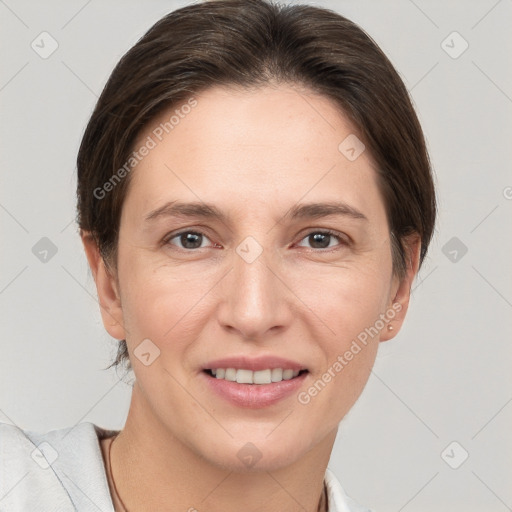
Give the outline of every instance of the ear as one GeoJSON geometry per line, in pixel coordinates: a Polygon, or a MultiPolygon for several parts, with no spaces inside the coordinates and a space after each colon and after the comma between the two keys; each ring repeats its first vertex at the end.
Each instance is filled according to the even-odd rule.
{"type": "Polygon", "coordinates": [[[401,280],[395,275],[393,279],[389,302],[386,311],[394,311],[395,315],[381,332],[380,341],[387,341],[395,337],[400,330],[402,326],[409,306],[411,290],[414,280],[419,268],[421,245],[421,239],[418,234],[414,234],[405,238],[404,243],[406,252],[405,256],[406,260],[406,271],[404,276],[401,280]],[[391,331],[388,326],[392,327],[391,331]]]}
{"type": "Polygon", "coordinates": [[[95,281],[102,319],[105,328],[110,335],[118,340],[125,339],[125,333],[121,303],[118,284],[116,279],[112,272],[106,265],[101,255],[97,244],[90,232],[82,231],[80,234],[86,255],[95,281]]]}

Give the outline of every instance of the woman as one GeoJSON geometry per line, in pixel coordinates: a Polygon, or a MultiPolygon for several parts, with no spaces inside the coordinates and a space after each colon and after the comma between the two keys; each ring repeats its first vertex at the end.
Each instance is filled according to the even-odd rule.
{"type": "Polygon", "coordinates": [[[120,342],[116,365],[124,364],[136,375],[126,426],[118,433],[87,423],[41,435],[6,425],[1,426],[3,478],[0,482],[1,506],[8,510],[211,511],[252,510],[279,511],[366,511],[349,498],[327,466],[339,424],[362,392],[374,362],[379,342],[391,339],[400,329],[408,308],[411,285],[427,251],[435,221],[435,192],[423,135],[403,82],[383,53],[359,27],[332,11],[301,5],[279,7],[262,0],[216,0],[183,7],[163,18],[121,59],[104,89],[85,132],[78,156],[78,219],[85,251],[95,280],[105,329],[120,342]]]}

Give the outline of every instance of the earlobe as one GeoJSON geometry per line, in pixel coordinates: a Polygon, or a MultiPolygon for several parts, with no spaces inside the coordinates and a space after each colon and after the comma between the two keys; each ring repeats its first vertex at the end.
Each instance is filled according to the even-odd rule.
{"type": "Polygon", "coordinates": [[[386,328],[381,332],[380,341],[387,341],[395,337],[401,328],[403,324],[409,305],[412,286],[419,267],[421,247],[421,239],[419,235],[415,234],[405,238],[406,256],[406,271],[403,277],[394,288],[390,302],[388,306],[388,311],[394,310],[393,317],[388,323],[386,328]]]}
{"type": "Polygon", "coordinates": [[[109,269],[100,253],[98,246],[91,233],[82,231],[81,236],[83,245],[96,286],[101,315],[104,326],[108,333],[115,339],[126,339],[125,332],[118,284],[115,277],[109,269]]]}

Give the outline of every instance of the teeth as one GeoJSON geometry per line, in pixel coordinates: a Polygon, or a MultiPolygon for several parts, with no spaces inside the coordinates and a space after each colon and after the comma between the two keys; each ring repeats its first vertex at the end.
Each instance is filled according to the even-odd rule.
{"type": "Polygon", "coordinates": [[[253,384],[269,384],[272,382],[271,375],[271,371],[272,370],[269,369],[265,370],[251,372],[253,373],[253,384]]]}
{"type": "Polygon", "coordinates": [[[227,368],[227,369],[220,368],[210,370],[216,379],[222,379],[243,384],[269,384],[275,382],[279,382],[283,380],[289,380],[298,376],[300,370],[284,369],[280,368],[268,369],[257,371],[253,371],[246,369],[227,368]]]}
{"type": "Polygon", "coordinates": [[[283,374],[283,370],[280,368],[276,368],[271,370],[271,378],[272,382],[279,382],[282,380],[283,374]]]}
{"type": "Polygon", "coordinates": [[[227,368],[225,371],[225,380],[232,381],[236,381],[236,378],[237,370],[233,368],[227,368]]]}
{"type": "Polygon", "coordinates": [[[236,381],[237,383],[248,384],[252,384],[253,382],[253,372],[249,370],[239,369],[241,370],[236,371],[236,381]]]}
{"type": "Polygon", "coordinates": [[[285,369],[287,370],[283,370],[283,380],[290,380],[293,376],[293,370],[289,369],[285,369]]]}

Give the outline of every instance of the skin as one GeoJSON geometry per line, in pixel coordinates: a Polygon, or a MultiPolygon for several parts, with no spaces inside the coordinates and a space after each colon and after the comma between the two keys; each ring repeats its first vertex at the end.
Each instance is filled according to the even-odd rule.
{"type": "MultiPolygon", "coordinates": [[[[264,510],[277,512],[316,511],[326,469],[339,424],[362,392],[374,363],[379,342],[392,338],[400,329],[408,307],[411,285],[418,268],[420,244],[417,236],[409,239],[408,271],[401,281],[393,274],[388,223],[369,150],[351,162],[338,149],[339,143],[356,130],[329,99],[287,83],[250,91],[215,87],[195,96],[198,104],[135,168],[122,212],[116,270],[109,271],[86,232],[82,239],[96,283],[105,329],[116,339],[126,338],[136,379],[127,421],[112,449],[112,469],[118,492],[129,510],[202,511],[264,510]],[[205,387],[200,373],[207,361],[236,354],[280,356],[304,363],[309,371],[301,390],[306,390],[346,352],[357,335],[395,304],[402,306],[392,321],[393,330],[383,329],[307,404],[301,404],[295,394],[271,406],[253,410],[233,406],[205,387]],[[172,200],[212,203],[228,215],[226,220],[163,216],[152,222],[143,221],[150,212],[172,200]],[[297,203],[342,201],[363,213],[367,220],[342,215],[291,220],[284,215],[297,203]],[[160,349],[160,356],[146,367],[132,352],[147,337],[160,349]],[[248,263],[235,252],[238,245],[251,235],[264,250],[254,262],[248,263]],[[248,441],[254,444],[263,456],[253,468],[245,467],[236,454],[248,441]],[[168,236],[184,229],[205,234],[192,249],[185,248],[183,238],[168,236]],[[327,229],[339,232],[342,238],[328,237],[326,249],[308,235],[327,229]]],[[[170,113],[166,112],[140,134],[140,144],[170,113]]]]}

